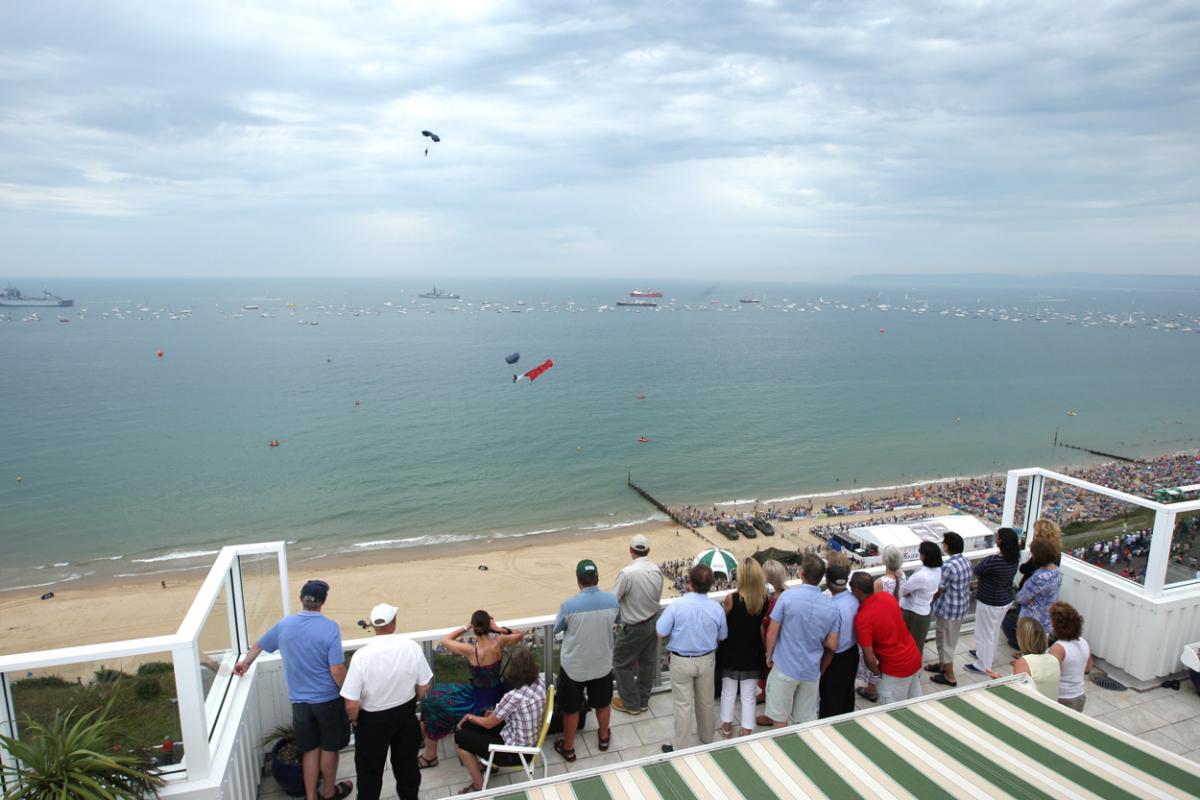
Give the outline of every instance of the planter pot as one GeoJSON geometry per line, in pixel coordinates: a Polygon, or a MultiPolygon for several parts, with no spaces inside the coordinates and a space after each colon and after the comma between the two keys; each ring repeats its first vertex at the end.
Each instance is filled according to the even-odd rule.
{"type": "Polygon", "coordinates": [[[271,754],[272,774],[284,793],[292,797],[305,797],[302,766],[299,761],[285,761],[278,758],[278,752],[285,744],[290,744],[291,740],[281,739],[272,747],[271,754]]]}

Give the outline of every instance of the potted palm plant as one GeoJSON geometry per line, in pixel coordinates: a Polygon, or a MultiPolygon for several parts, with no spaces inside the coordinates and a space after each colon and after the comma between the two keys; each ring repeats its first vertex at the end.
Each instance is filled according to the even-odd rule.
{"type": "Polygon", "coordinates": [[[141,800],[148,795],[158,796],[157,789],[164,784],[145,756],[115,752],[110,749],[111,730],[118,720],[108,717],[109,708],[97,709],[76,717],[76,708],[64,712],[59,711],[48,725],[27,718],[23,726],[25,736],[19,739],[0,736],[0,742],[18,766],[3,765],[3,773],[8,786],[3,796],[4,800],[55,800],[66,797],[85,797],[97,800],[141,800]]]}
{"type": "Polygon", "coordinates": [[[289,725],[279,725],[263,738],[263,746],[272,745],[269,757],[272,774],[285,794],[294,797],[302,797],[306,794],[304,785],[300,751],[295,742],[293,728],[289,725]]]}

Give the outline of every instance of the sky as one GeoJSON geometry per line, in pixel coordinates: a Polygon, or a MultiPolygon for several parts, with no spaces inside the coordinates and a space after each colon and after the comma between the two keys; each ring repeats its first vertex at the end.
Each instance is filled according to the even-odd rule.
{"type": "Polygon", "coordinates": [[[1200,10],[1196,2],[743,2],[581,2],[204,0],[195,2],[15,0],[0,4],[0,232],[9,276],[509,276],[824,279],[867,273],[939,272],[1196,274],[1200,229],[1200,10]]]}

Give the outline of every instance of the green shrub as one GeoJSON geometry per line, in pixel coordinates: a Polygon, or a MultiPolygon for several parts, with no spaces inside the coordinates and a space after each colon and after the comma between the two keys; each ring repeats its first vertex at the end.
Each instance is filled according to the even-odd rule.
{"type": "Polygon", "coordinates": [[[103,667],[94,672],[94,682],[102,684],[116,684],[121,678],[126,677],[124,673],[118,670],[103,667]]]}
{"type": "Polygon", "coordinates": [[[14,682],[14,690],[50,689],[53,688],[68,688],[76,685],[58,676],[43,676],[45,677],[27,678],[14,682]]]}
{"type": "Polygon", "coordinates": [[[137,670],[137,675],[141,676],[156,675],[167,673],[173,673],[173,664],[169,662],[154,661],[156,662],[148,662],[140,665],[137,670]]]}
{"type": "Polygon", "coordinates": [[[150,701],[156,698],[162,694],[162,687],[157,678],[150,676],[139,676],[135,682],[133,690],[134,697],[139,701],[144,702],[150,701]]]}

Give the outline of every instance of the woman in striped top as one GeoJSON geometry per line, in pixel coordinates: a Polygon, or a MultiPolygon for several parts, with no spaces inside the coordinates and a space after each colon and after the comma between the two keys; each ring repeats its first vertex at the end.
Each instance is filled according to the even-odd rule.
{"type": "Polygon", "coordinates": [[[989,556],[978,563],[974,569],[977,600],[975,630],[976,649],[968,652],[976,661],[965,666],[968,671],[985,674],[992,678],[999,677],[992,669],[1002,621],[1013,600],[1013,581],[1018,568],[1020,549],[1017,535],[1012,528],[1002,528],[997,531],[997,546],[1000,553],[989,556]]]}

